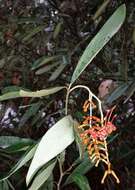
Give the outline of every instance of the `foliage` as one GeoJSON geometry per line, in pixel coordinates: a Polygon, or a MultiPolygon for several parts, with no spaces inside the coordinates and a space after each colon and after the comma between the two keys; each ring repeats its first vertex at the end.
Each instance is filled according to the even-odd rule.
{"type": "MultiPolygon", "coordinates": [[[[1,156],[8,158],[10,154],[15,154],[17,163],[3,179],[0,184],[4,190],[11,186],[16,171],[15,178],[21,178],[21,174],[18,170],[24,166],[29,166],[28,161],[32,159],[30,166],[27,173],[27,185],[30,190],[41,189],[63,189],[67,186],[72,183],[76,183],[79,189],[89,189],[93,182],[88,180],[85,174],[95,165],[89,161],[88,154],[83,152],[81,145],[76,138],[77,132],[75,118],[77,114],[76,110],[81,113],[80,100],[82,103],[86,96],[80,98],[81,90],[77,92],[73,92],[71,86],[75,81],[82,84],[89,84],[94,92],[89,94],[95,97],[96,87],[92,84],[100,78],[112,78],[118,81],[118,87],[110,94],[112,95],[101,101],[104,109],[106,105],[110,107],[116,103],[120,109],[121,99],[127,103],[134,93],[134,72],[129,76],[132,67],[131,64],[127,65],[127,61],[126,52],[124,54],[123,67],[121,63],[112,65],[114,61],[110,51],[116,44],[122,42],[119,38],[120,32],[112,41],[108,43],[111,37],[118,31],[125,19],[125,5],[121,5],[118,9],[118,4],[114,0],[115,6],[107,1],[101,4],[97,1],[92,2],[86,1],[44,1],[43,5],[35,1],[14,1],[1,1],[1,16],[0,49],[1,55],[0,62],[1,70],[1,86],[2,94],[0,97],[2,108],[4,113],[11,104],[12,109],[18,105],[20,106],[15,117],[19,117],[19,123],[15,123],[15,129],[9,129],[8,134],[13,131],[18,137],[9,137],[5,136],[5,141],[2,145],[1,156]],[[54,108],[56,98],[61,98],[66,104],[64,109],[54,108]],[[69,153],[68,155],[64,150],[74,141],[74,137],[77,145],[77,151],[72,144],[71,147],[75,154],[69,153]],[[93,59],[106,43],[108,44],[97,57],[95,63],[99,58],[106,63],[102,64],[94,64],[93,59]],[[56,115],[55,122],[51,128],[47,127],[50,122],[52,114],[56,115]],[[79,58],[90,39],[92,39],[80,59],[79,58]],[[66,94],[66,102],[62,98],[62,94],[66,94]],[[40,142],[32,141],[31,138],[36,140],[41,138],[40,142]],[[11,100],[9,105],[7,100],[15,98],[15,101],[11,100]],[[64,116],[68,111],[72,116],[64,116]],[[13,138],[16,141],[20,138],[19,142],[13,142],[13,138]],[[8,179],[12,174],[11,183],[8,179]],[[117,8],[115,13],[111,16],[112,12],[117,8]],[[75,70],[75,63],[79,60],[75,70]],[[81,152],[79,157],[78,148],[81,152]],[[66,157],[70,160],[68,164],[66,157]],[[64,93],[63,89],[66,89],[66,93],[64,93]],[[6,148],[2,146],[6,143],[6,148]],[[107,8],[107,14],[104,13],[107,8]],[[72,96],[68,96],[72,92],[72,96]],[[17,158],[21,156],[21,160],[17,158]],[[86,65],[88,67],[85,71],[86,65]]],[[[133,155],[134,150],[121,144],[117,152],[120,150],[119,161],[127,154],[133,155]],[[123,145],[126,151],[122,153],[123,145]]],[[[114,136],[110,136],[110,142],[117,143],[121,143],[114,136]]],[[[111,150],[113,162],[117,162],[113,157],[115,152],[113,145],[111,150]]],[[[118,121],[123,122],[122,118],[118,118],[116,123],[119,127],[118,121]]],[[[123,52],[125,52],[125,40],[122,45],[123,52]]],[[[77,119],[82,120],[82,115],[80,114],[77,119]]],[[[5,133],[7,129],[2,128],[2,132],[5,133]]],[[[126,117],[131,115],[132,109],[126,117]]],[[[125,132],[121,131],[119,137],[125,132]]],[[[99,109],[101,113],[101,107],[99,104],[99,109]]],[[[23,186],[25,180],[23,176],[23,186]]],[[[118,108],[117,113],[121,112],[118,108]]],[[[133,122],[131,117],[131,123],[133,122]]]]}

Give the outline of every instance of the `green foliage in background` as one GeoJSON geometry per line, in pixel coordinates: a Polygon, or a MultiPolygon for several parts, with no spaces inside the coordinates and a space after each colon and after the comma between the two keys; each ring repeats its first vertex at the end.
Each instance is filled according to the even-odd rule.
{"type": "MultiPolygon", "coordinates": [[[[114,44],[120,43],[119,34],[114,36],[119,30],[125,20],[126,14],[126,4],[118,5],[105,16],[105,11],[110,1],[100,3],[96,0],[93,5],[86,0],[86,5],[80,1],[82,8],[77,9],[79,5],[73,2],[63,1],[47,1],[47,5],[35,3],[33,0],[25,7],[25,3],[18,1],[14,3],[6,1],[2,1],[1,9],[3,10],[0,28],[0,66],[1,88],[2,93],[0,96],[1,103],[5,104],[9,101],[19,101],[20,108],[24,106],[24,113],[17,127],[21,130],[24,136],[18,138],[20,132],[16,132],[17,136],[10,136],[4,135],[0,137],[0,155],[8,158],[9,154],[14,154],[15,158],[15,162],[11,161],[11,170],[3,176],[0,176],[0,185],[2,190],[15,189],[12,184],[12,179],[17,178],[21,179],[21,172],[24,167],[28,168],[25,172],[26,178],[27,189],[32,190],[50,190],[56,189],[58,190],[70,187],[71,184],[76,184],[76,187],[82,190],[91,190],[91,185],[89,180],[86,175],[93,167],[86,153],[79,153],[80,146],[77,141],[75,123],[76,121],[72,115],[74,111],[69,109],[71,113],[65,116],[65,108],[59,111],[61,115],[57,118],[57,122],[43,134],[38,136],[38,132],[33,138],[25,131],[25,127],[35,132],[42,130],[43,120],[42,115],[47,109],[51,109],[52,102],[56,102],[57,96],[64,97],[64,103],[67,92],[69,86],[75,83],[92,85],[94,80],[108,78],[117,80],[117,87],[104,102],[104,104],[111,105],[120,98],[125,96],[127,102],[134,93],[135,89],[134,80],[134,73],[130,74],[130,68],[133,68],[125,62],[111,65],[110,54],[109,48],[112,49],[114,44]],[[84,11],[88,5],[89,11],[93,12],[92,7],[96,7],[97,12],[92,13],[91,21],[84,11]],[[13,83],[13,75],[16,71],[21,78],[18,83],[13,83]],[[72,164],[66,164],[70,167],[64,170],[62,169],[68,167],[64,165],[70,155],[76,159],[71,158],[72,164]],[[72,156],[73,152],[65,150],[71,147],[76,150],[72,156]],[[28,104],[24,105],[24,98],[30,98],[28,104]],[[94,64],[94,60],[98,62],[102,60],[105,64],[94,64]],[[74,140],[78,146],[74,148],[74,140]],[[57,174],[59,179],[54,179],[57,174]],[[91,22],[94,24],[90,28],[91,22]],[[92,33],[92,28],[96,29],[92,33]],[[4,8],[8,8],[7,12],[4,8]]],[[[121,158],[125,153],[133,154],[134,150],[132,152],[127,146],[125,152],[120,154],[121,158]]],[[[73,103],[76,107],[76,97],[71,98],[73,103]]],[[[114,136],[111,136],[110,142],[115,140],[114,136]]],[[[134,31],[131,38],[134,44],[134,31]]],[[[123,41],[122,48],[126,46],[123,41]]],[[[76,92],[75,96],[80,97],[76,92]]],[[[80,108],[78,104],[79,112],[80,108]]]]}

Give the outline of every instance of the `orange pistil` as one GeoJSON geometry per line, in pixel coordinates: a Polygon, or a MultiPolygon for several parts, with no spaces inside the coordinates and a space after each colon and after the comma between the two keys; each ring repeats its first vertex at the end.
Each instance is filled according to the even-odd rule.
{"type": "Polygon", "coordinates": [[[108,163],[108,169],[106,170],[102,179],[101,182],[103,184],[107,176],[107,175],[111,175],[115,178],[117,183],[120,183],[120,181],[113,170],[111,169],[111,165],[112,164],[108,163]]]}
{"type": "Polygon", "coordinates": [[[95,109],[96,107],[96,106],[92,101],[88,100],[86,100],[83,106],[83,111],[86,112],[87,112],[90,106],[91,103],[92,108],[95,109]]]}
{"type": "Polygon", "coordinates": [[[96,123],[100,123],[101,121],[98,117],[94,116],[84,116],[84,119],[83,124],[87,124],[91,121],[93,121],[94,124],[96,121],[96,123]]]}

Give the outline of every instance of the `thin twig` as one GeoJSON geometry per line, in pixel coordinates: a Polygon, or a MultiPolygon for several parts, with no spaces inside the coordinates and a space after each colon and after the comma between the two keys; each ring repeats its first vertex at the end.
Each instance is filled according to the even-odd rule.
{"type": "Polygon", "coordinates": [[[103,116],[102,105],[100,100],[96,95],[92,93],[90,89],[86,86],[82,85],[77,85],[70,89],[71,85],[70,85],[67,92],[66,101],[66,107],[65,112],[67,115],[68,109],[68,102],[69,94],[74,90],[78,88],[83,88],[87,90],[89,94],[89,97],[92,97],[96,99],[97,100],[100,113],[101,119],[101,125],[103,125],[104,117],[103,116]]]}
{"type": "Polygon", "coordinates": [[[59,167],[60,175],[59,180],[57,184],[57,190],[60,190],[60,186],[64,175],[62,165],[60,159],[58,157],[59,167]]]}

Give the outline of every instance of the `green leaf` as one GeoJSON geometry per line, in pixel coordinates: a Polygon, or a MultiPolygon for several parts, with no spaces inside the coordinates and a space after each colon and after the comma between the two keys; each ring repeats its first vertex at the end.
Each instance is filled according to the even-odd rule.
{"type": "Polygon", "coordinates": [[[0,136],[0,147],[5,148],[9,147],[9,146],[20,143],[26,144],[34,142],[33,140],[25,138],[22,138],[14,136],[0,136]]]}
{"type": "Polygon", "coordinates": [[[39,190],[53,190],[54,184],[53,178],[53,174],[51,174],[49,178],[47,180],[42,186],[39,190]]]}
{"type": "Polygon", "coordinates": [[[42,31],[45,27],[46,26],[39,26],[35,28],[30,31],[29,34],[28,34],[24,37],[22,41],[25,42],[29,40],[31,38],[36,34],[42,31]]]}
{"type": "Polygon", "coordinates": [[[33,24],[38,23],[39,23],[39,18],[35,17],[22,17],[20,18],[13,18],[15,19],[14,22],[18,24],[29,24],[27,23],[31,24],[29,23],[35,23],[33,24]]]}
{"type": "Polygon", "coordinates": [[[84,176],[79,174],[75,174],[77,175],[73,176],[73,182],[75,182],[80,189],[81,190],[91,190],[90,186],[89,185],[88,179],[84,176]]]}
{"type": "Polygon", "coordinates": [[[42,104],[43,103],[39,101],[39,102],[32,104],[26,111],[22,117],[19,124],[19,127],[22,127],[34,114],[35,116],[37,112],[42,104]]]}
{"type": "Polygon", "coordinates": [[[66,64],[61,64],[57,67],[59,68],[55,68],[57,69],[54,71],[49,79],[49,81],[53,81],[57,79],[62,72],[66,66],[66,64]]]}
{"type": "Polygon", "coordinates": [[[121,5],[107,21],[97,34],[92,40],[87,47],[84,52],[80,59],[74,72],[72,77],[71,82],[72,83],[76,80],[85,69],[88,65],[94,58],[98,53],[105,45],[114,35],[119,29],[123,23],[126,15],[126,8],[124,3],[123,5],[121,5]]]}
{"type": "Polygon", "coordinates": [[[0,96],[0,101],[2,101],[15,98],[24,97],[39,97],[39,98],[43,96],[47,96],[55,93],[67,87],[62,86],[64,87],[55,87],[47,89],[37,91],[33,92],[21,90],[19,91],[11,92],[4,94],[0,96]]]}
{"type": "Polygon", "coordinates": [[[45,64],[49,63],[49,62],[58,60],[61,56],[59,55],[55,55],[57,56],[52,56],[50,57],[44,56],[40,58],[34,62],[31,68],[31,70],[33,70],[37,69],[45,64]]]}
{"type": "Polygon", "coordinates": [[[34,144],[36,143],[34,142],[30,141],[32,142],[23,142],[17,143],[7,147],[7,148],[4,149],[6,152],[12,154],[10,153],[15,153],[24,151],[28,150],[28,148],[34,144]]]}
{"type": "MultiPolygon", "coordinates": [[[[82,161],[73,171],[68,177],[66,180],[67,181],[63,184],[66,185],[72,183],[73,181],[74,176],[76,176],[78,174],[83,175],[87,173],[94,165],[95,164],[91,162],[87,154],[85,152],[84,157],[82,161]]],[[[77,161],[78,163],[78,158],[77,161]]]]}
{"type": "Polygon", "coordinates": [[[80,135],[78,129],[78,125],[80,124],[76,121],[74,121],[74,132],[75,140],[77,147],[79,151],[79,155],[81,160],[83,157],[84,149],[83,145],[81,141],[80,135]]]}
{"type": "MultiPolygon", "coordinates": [[[[10,189],[11,190],[15,190],[15,189],[9,180],[8,179],[6,180],[10,189]]],[[[4,188],[4,190],[5,190],[5,189],[4,188]]]]}
{"type": "MultiPolygon", "coordinates": [[[[16,92],[22,89],[22,88],[22,87],[17,86],[13,85],[12,86],[8,86],[2,89],[2,94],[3,94],[15,91],[16,92]]],[[[23,89],[23,90],[27,90],[25,89],[23,89]]]]}
{"type": "Polygon", "coordinates": [[[0,101],[2,101],[6,100],[20,97],[20,95],[19,91],[14,91],[16,92],[11,92],[4,94],[0,96],[0,101]]]}
{"type": "Polygon", "coordinates": [[[37,171],[44,165],[49,161],[52,159],[67,148],[74,140],[73,123],[72,117],[69,115],[68,115],[56,123],[53,127],[48,130],[41,140],[38,147],[31,164],[27,174],[26,181],[27,184],[29,184],[31,180],[37,171]]]}
{"type": "Polygon", "coordinates": [[[0,181],[0,189],[3,190],[9,190],[9,186],[7,182],[7,180],[3,180],[5,181],[0,181]]]}
{"type": "MultiPolygon", "coordinates": [[[[45,108],[43,108],[41,109],[40,110],[35,116],[32,120],[31,122],[31,126],[35,125],[37,123],[38,125],[39,121],[41,121],[42,116],[43,112],[44,114],[45,108]]],[[[37,126],[36,125],[36,127],[37,127],[37,126]]]]}
{"type": "Polygon", "coordinates": [[[17,163],[9,172],[5,177],[0,178],[0,181],[4,180],[8,178],[21,168],[23,166],[30,160],[31,160],[36,150],[38,144],[35,145],[29,148],[19,161],[17,163]]]}
{"type": "Polygon", "coordinates": [[[59,65],[59,62],[56,62],[50,65],[45,66],[39,69],[35,72],[36,75],[40,75],[44,73],[49,71],[55,67],[59,65]]]}
{"type": "Polygon", "coordinates": [[[30,186],[29,190],[39,190],[39,189],[50,176],[51,175],[56,163],[56,160],[52,160],[54,161],[50,161],[52,162],[46,165],[48,166],[43,167],[41,171],[39,171],[39,172],[34,179],[31,186],[30,186]]]}
{"type": "Polygon", "coordinates": [[[120,134],[116,133],[118,134],[112,135],[110,135],[107,140],[108,142],[108,146],[110,144],[120,136],[120,134]]]}
{"type": "Polygon", "coordinates": [[[103,1],[103,2],[98,9],[94,15],[93,18],[94,22],[98,17],[99,19],[99,17],[105,10],[107,6],[110,2],[110,0],[105,0],[107,1],[103,1]]]}
{"type": "Polygon", "coordinates": [[[133,81],[128,87],[125,94],[126,96],[126,100],[123,102],[126,103],[134,93],[135,91],[135,81],[133,81]]]}
{"type": "Polygon", "coordinates": [[[67,87],[62,86],[64,87],[55,87],[47,89],[41,90],[34,92],[30,92],[22,90],[20,92],[20,96],[23,97],[38,97],[47,96],[55,93],[67,87]]]}
{"type": "Polygon", "coordinates": [[[44,60],[46,64],[46,59],[48,59],[48,57],[44,56],[43,56],[41,57],[34,61],[34,62],[31,67],[31,70],[34,70],[40,67],[39,64],[43,63],[42,62],[42,60],[44,65],[44,60]]]}
{"type": "Polygon", "coordinates": [[[106,101],[109,105],[110,104],[121,96],[124,95],[124,94],[126,91],[128,87],[128,84],[122,84],[122,85],[115,89],[107,99],[106,101]]]}
{"type": "Polygon", "coordinates": [[[56,39],[60,32],[63,22],[61,22],[57,24],[53,34],[53,38],[56,39]]]}

